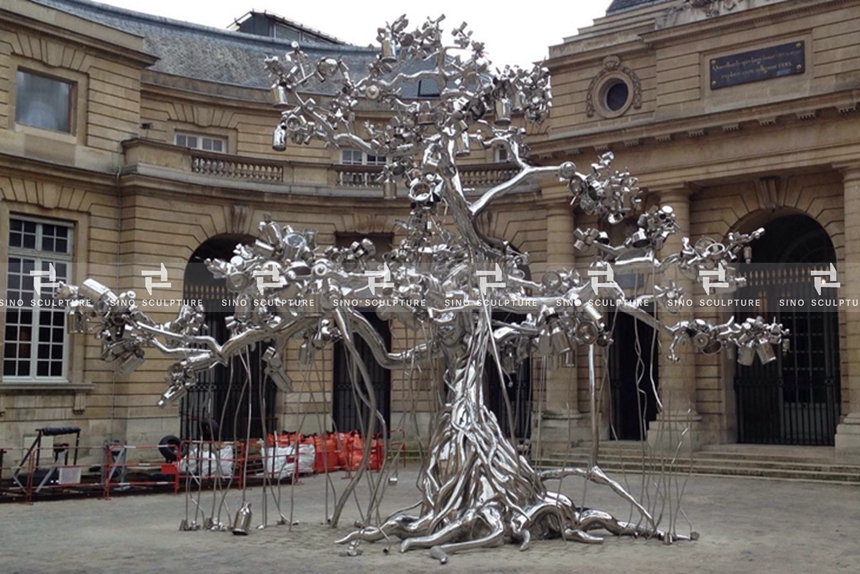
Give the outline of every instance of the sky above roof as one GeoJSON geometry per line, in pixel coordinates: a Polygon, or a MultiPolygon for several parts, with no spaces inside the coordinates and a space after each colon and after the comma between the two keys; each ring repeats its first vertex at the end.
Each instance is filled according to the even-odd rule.
{"type": "Polygon", "coordinates": [[[612,0],[600,0],[551,3],[536,3],[534,9],[527,3],[517,10],[505,9],[501,3],[469,2],[462,0],[433,0],[424,4],[408,3],[405,8],[402,0],[374,0],[370,2],[328,0],[297,3],[280,0],[96,0],[103,3],[131,10],[223,29],[251,10],[268,11],[351,43],[364,46],[375,42],[377,28],[406,12],[412,25],[418,25],[428,17],[446,16],[443,26],[448,30],[468,21],[474,38],[484,41],[490,58],[495,65],[516,64],[523,66],[546,57],[549,46],[561,43],[563,38],[575,35],[579,28],[590,26],[594,19],[603,16],[612,0]]]}

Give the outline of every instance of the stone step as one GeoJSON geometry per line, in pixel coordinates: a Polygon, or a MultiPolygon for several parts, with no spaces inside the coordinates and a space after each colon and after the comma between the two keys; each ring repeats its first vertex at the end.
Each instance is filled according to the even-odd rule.
{"type": "MultiPolygon", "coordinates": [[[[687,473],[698,475],[714,475],[736,477],[810,481],[856,485],[860,485],[860,475],[853,473],[837,473],[814,471],[806,471],[794,469],[764,469],[717,466],[695,466],[691,468],[685,468],[678,471],[682,474],[687,473]]],[[[640,474],[642,471],[641,467],[634,467],[630,465],[618,466],[600,463],[601,468],[608,473],[617,475],[623,472],[630,474],[640,474]]]]}
{"type": "MultiPolygon", "coordinates": [[[[814,461],[806,460],[772,460],[762,461],[738,459],[714,459],[702,456],[694,455],[692,459],[688,457],[679,457],[673,465],[680,468],[694,466],[701,466],[756,469],[793,469],[802,471],[823,472],[834,472],[860,475],[860,465],[848,464],[833,460],[814,461]]],[[[616,465],[635,466],[643,466],[643,456],[621,456],[610,453],[601,453],[599,460],[601,465],[612,463],[616,465]]],[[[576,454],[569,457],[554,457],[554,459],[544,459],[560,463],[566,461],[579,465],[586,464],[589,456],[581,454],[576,454]]],[[[657,457],[646,457],[644,461],[645,465],[652,468],[658,468],[670,464],[670,460],[657,457]]]]}
{"type": "MultiPolygon", "coordinates": [[[[666,467],[681,473],[770,478],[835,482],[849,484],[860,484],[860,466],[841,464],[800,463],[793,461],[772,461],[768,463],[757,465],[749,461],[722,459],[694,458],[679,459],[673,467],[666,467]]],[[[615,457],[607,455],[601,455],[599,462],[601,468],[608,472],[642,473],[643,469],[642,457],[615,457]]],[[[568,457],[545,457],[541,462],[541,467],[549,467],[567,465],[585,467],[589,456],[578,453],[568,457]]],[[[657,459],[647,459],[644,466],[649,472],[660,472],[663,464],[657,459]]]]}
{"type": "MultiPolygon", "coordinates": [[[[788,460],[802,462],[828,462],[860,466],[860,456],[837,455],[832,447],[771,446],[765,445],[709,445],[693,453],[693,457],[716,459],[767,461],[783,461],[788,460]]],[[[600,455],[627,454],[633,453],[640,455],[644,452],[651,454],[650,450],[644,449],[641,442],[625,442],[605,441],[600,444],[600,455]]],[[[584,445],[571,450],[572,453],[588,453],[590,448],[584,445]]],[[[687,458],[691,457],[688,450],[680,454],[687,458]]]]}
{"type": "MultiPolygon", "coordinates": [[[[679,456],[674,468],[677,472],[697,474],[796,480],[850,484],[860,484],[860,459],[836,457],[832,449],[817,447],[780,447],[740,445],[717,445],[704,448],[692,454],[686,453],[679,456]]],[[[641,442],[631,441],[607,441],[600,444],[599,464],[603,470],[614,473],[641,473],[643,468],[643,446],[641,442]]],[[[549,455],[542,458],[540,463],[543,468],[563,466],[587,467],[590,450],[585,445],[571,450],[566,456],[549,455]]],[[[644,467],[650,472],[659,472],[664,464],[659,456],[649,453],[644,467]]],[[[420,461],[418,448],[406,448],[406,459],[410,461],[420,461]]]]}
{"type": "MultiPolygon", "coordinates": [[[[719,457],[713,457],[708,453],[697,452],[692,455],[679,456],[675,462],[679,465],[690,464],[691,459],[696,464],[709,464],[715,466],[738,466],[750,468],[779,468],[786,467],[807,470],[816,470],[860,473],[860,464],[833,458],[773,457],[766,459],[719,457]]],[[[643,458],[651,465],[661,465],[664,460],[668,463],[669,459],[664,459],[655,455],[644,457],[640,454],[610,452],[600,452],[599,461],[615,461],[634,464],[640,464],[643,458]]],[[[573,460],[588,461],[588,453],[582,452],[574,452],[568,457],[573,460]]],[[[563,461],[566,457],[552,457],[563,461]]]]}
{"type": "MultiPolygon", "coordinates": [[[[729,450],[703,449],[694,451],[692,456],[705,456],[713,458],[728,458],[739,459],[762,458],[766,459],[831,460],[847,461],[852,464],[860,464],[860,457],[843,455],[837,456],[833,448],[821,450],[812,449],[804,450],[781,449],[743,450],[729,450]]],[[[626,455],[639,454],[645,451],[649,453],[656,453],[660,452],[649,448],[641,448],[636,449],[628,448],[614,448],[600,444],[600,453],[614,453],[626,455]]],[[[576,453],[589,453],[591,448],[579,446],[569,451],[576,453]]],[[[688,456],[692,453],[688,450],[682,450],[681,454],[688,456]]]]}

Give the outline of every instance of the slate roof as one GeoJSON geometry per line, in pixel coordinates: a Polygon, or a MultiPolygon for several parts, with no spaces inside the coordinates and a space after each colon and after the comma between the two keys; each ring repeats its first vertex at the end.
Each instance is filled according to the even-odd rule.
{"type": "MultiPolygon", "coordinates": [[[[143,37],[144,51],[160,58],[150,69],[154,71],[183,77],[251,88],[269,88],[273,83],[263,66],[264,59],[273,56],[282,57],[292,49],[288,41],[208,27],[113,7],[87,0],[31,0],[39,4],[72,14],[76,16],[143,37]]],[[[375,59],[375,50],[349,45],[314,44],[304,43],[300,46],[312,62],[324,56],[341,57],[353,73],[353,77],[361,77],[368,64],[375,59]]],[[[328,92],[331,84],[320,86],[309,86],[311,92],[328,92]]]]}
{"type": "Polygon", "coordinates": [[[658,4],[669,1],[670,0],[613,0],[609,7],[607,9],[606,14],[608,15],[641,7],[658,4]]]}

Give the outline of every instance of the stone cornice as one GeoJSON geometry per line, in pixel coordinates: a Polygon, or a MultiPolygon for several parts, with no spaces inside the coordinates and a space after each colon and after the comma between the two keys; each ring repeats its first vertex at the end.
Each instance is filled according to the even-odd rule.
{"type": "Polygon", "coordinates": [[[565,37],[563,43],[555,46],[551,46],[550,50],[560,51],[562,45],[577,43],[581,45],[587,44],[593,41],[600,42],[609,35],[613,34],[634,32],[638,30],[650,31],[654,28],[656,19],[665,11],[665,5],[653,5],[632,10],[611,14],[595,19],[593,25],[578,30],[578,34],[565,37]]]}
{"type": "Polygon", "coordinates": [[[817,122],[826,121],[827,115],[819,112],[830,110],[834,113],[845,114],[855,113],[860,96],[860,89],[820,95],[771,104],[727,110],[677,119],[662,120],[649,118],[633,124],[629,123],[610,129],[599,127],[588,129],[579,128],[562,133],[550,134],[543,139],[530,142],[533,153],[542,156],[549,156],[573,148],[581,151],[589,147],[598,151],[607,149],[612,146],[624,146],[626,142],[637,140],[641,146],[653,143],[667,143],[677,139],[692,137],[709,137],[710,133],[721,135],[740,130],[744,124],[750,124],[756,129],[767,129],[778,125],[778,118],[782,117],[817,122]]]}
{"type": "MultiPolygon", "coordinates": [[[[150,99],[160,101],[175,102],[177,98],[196,103],[235,108],[243,111],[258,110],[271,114],[274,119],[280,117],[280,112],[274,109],[270,90],[209,81],[196,78],[189,78],[145,69],[142,74],[141,89],[142,99],[150,99]]],[[[367,117],[390,118],[391,111],[375,103],[372,107],[362,100],[356,108],[356,113],[367,117]]],[[[326,101],[332,96],[325,94],[313,94],[319,103],[326,101]]],[[[522,114],[513,114],[516,118],[522,114]]]]}
{"type": "Polygon", "coordinates": [[[845,162],[834,162],[831,166],[842,174],[845,182],[852,181],[850,182],[860,181],[860,160],[845,162]]]}
{"type": "Polygon", "coordinates": [[[618,55],[628,59],[642,53],[650,52],[651,48],[637,37],[621,43],[597,46],[587,51],[563,55],[551,58],[547,61],[546,65],[553,74],[558,74],[566,70],[580,68],[587,65],[597,65],[606,57],[612,55],[618,55]]]}
{"type": "Polygon", "coordinates": [[[116,174],[99,172],[87,169],[23,157],[15,155],[0,154],[0,174],[7,176],[31,180],[40,180],[72,187],[79,187],[97,191],[113,193],[116,188],[116,174]]]}
{"type": "Polygon", "coordinates": [[[771,24],[785,20],[796,20],[802,15],[818,11],[824,6],[832,6],[836,7],[840,4],[857,3],[858,0],[799,0],[792,2],[783,2],[722,15],[716,18],[708,18],[687,24],[660,29],[643,33],[641,37],[642,41],[653,47],[670,45],[710,37],[717,37],[731,31],[757,28],[764,24],[771,24]]]}
{"type": "Polygon", "coordinates": [[[6,0],[0,11],[0,21],[4,28],[21,29],[56,38],[62,42],[80,45],[96,52],[100,57],[129,64],[139,68],[143,68],[153,65],[159,58],[143,51],[142,38],[122,31],[32,3],[20,0],[6,0]]]}
{"type": "Polygon", "coordinates": [[[266,109],[273,111],[271,97],[269,91],[260,89],[237,86],[188,78],[148,70],[143,72],[141,80],[141,99],[148,99],[173,102],[178,98],[215,105],[238,108],[266,109]]]}
{"type": "Polygon", "coordinates": [[[90,392],[95,389],[96,385],[91,383],[75,383],[59,382],[55,383],[33,382],[8,382],[4,381],[0,383],[0,394],[5,394],[18,393],[25,394],[33,392],[43,393],[48,392],[73,394],[72,393],[90,392]]]}

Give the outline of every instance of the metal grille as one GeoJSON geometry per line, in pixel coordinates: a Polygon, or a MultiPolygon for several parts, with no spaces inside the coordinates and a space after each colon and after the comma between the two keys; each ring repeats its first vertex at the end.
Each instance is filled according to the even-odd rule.
{"type": "Polygon", "coordinates": [[[520,441],[529,439],[531,435],[532,408],[531,375],[531,359],[519,363],[514,373],[505,373],[503,384],[500,380],[497,366],[492,356],[488,355],[485,364],[485,382],[487,406],[495,414],[504,437],[510,437],[513,423],[513,437],[520,441]],[[505,392],[510,406],[510,417],[505,398],[505,392]]]}
{"type": "MultiPolygon", "coordinates": [[[[265,375],[261,357],[261,346],[265,348],[265,344],[255,346],[245,357],[250,368],[250,376],[240,357],[233,358],[230,366],[219,365],[199,375],[197,384],[183,397],[180,408],[181,426],[181,438],[194,440],[205,439],[229,440],[244,439],[249,430],[251,438],[263,438],[265,420],[265,431],[270,432],[276,429],[275,405],[277,388],[265,375]]],[[[224,306],[223,301],[231,298],[224,284],[196,284],[186,280],[184,295],[186,299],[201,300],[206,312],[205,322],[209,333],[221,344],[228,338],[225,318],[233,313],[233,309],[224,306]]]]}
{"type": "MultiPolygon", "coordinates": [[[[341,432],[360,431],[369,421],[369,409],[359,397],[353,385],[346,350],[342,343],[336,343],[334,354],[333,391],[333,419],[336,429],[341,432]]],[[[377,408],[390,429],[391,393],[391,382],[390,371],[381,367],[376,361],[369,347],[362,338],[357,336],[355,340],[355,346],[369,373],[376,398],[377,408]]],[[[386,345],[390,350],[391,339],[389,325],[380,319],[375,312],[367,311],[362,313],[382,337],[386,345]]],[[[361,384],[362,380],[359,375],[354,379],[361,384]]],[[[378,421],[376,425],[377,430],[381,430],[378,421]]],[[[363,392],[364,385],[360,384],[363,392]]]]}
{"type": "MultiPolygon", "coordinates": [[[[504,437],[512,436],[519,441],[531,439],[532,413],[533,402],[532,393],[532,371],[530,358],[518,363],[516,371],[511,373],[504,373],[504,381],[500,381],[498,365],[490,352],[485,359],[484,374],[484,394],[487,406],[496,417],[504,437]],[[507,402],[504,398],[507,393],[507,402]]],[[[492,320],[519,323],[525,320],[526,316],[498,311],[493,313],[492,320]]]]}
{"type": "Polygon", "coordinates": [[[741,291],[740,297],[761,299],[761,311],[767,320],[774,318],[790,330],[790,349],[778,349],[777,360],[765,366],[757,362],[751,367],[738,366],[735,384],[738,419],[738,441],[744,443],[803,445],[833,445],[839,417],[840,383],[838,340],[838,314],[835,310],[823,311],[810,305],[809,301],[820,298],[815,289],[810,271],[826,269],[829,265],[792,264],[779,266],[742,271],[749,285],[741,291]],[[806,301],[803,305],[786,305],[786,301],[806,301]]]}
{"type": "Polygon", "coordinates": [[[833,445],[839,417],[839,379],[798,380],[751,378],[737,378],[735,387],[738,399],[739,431],[739,442],[762,444],[820,445],[833,445]]]}

